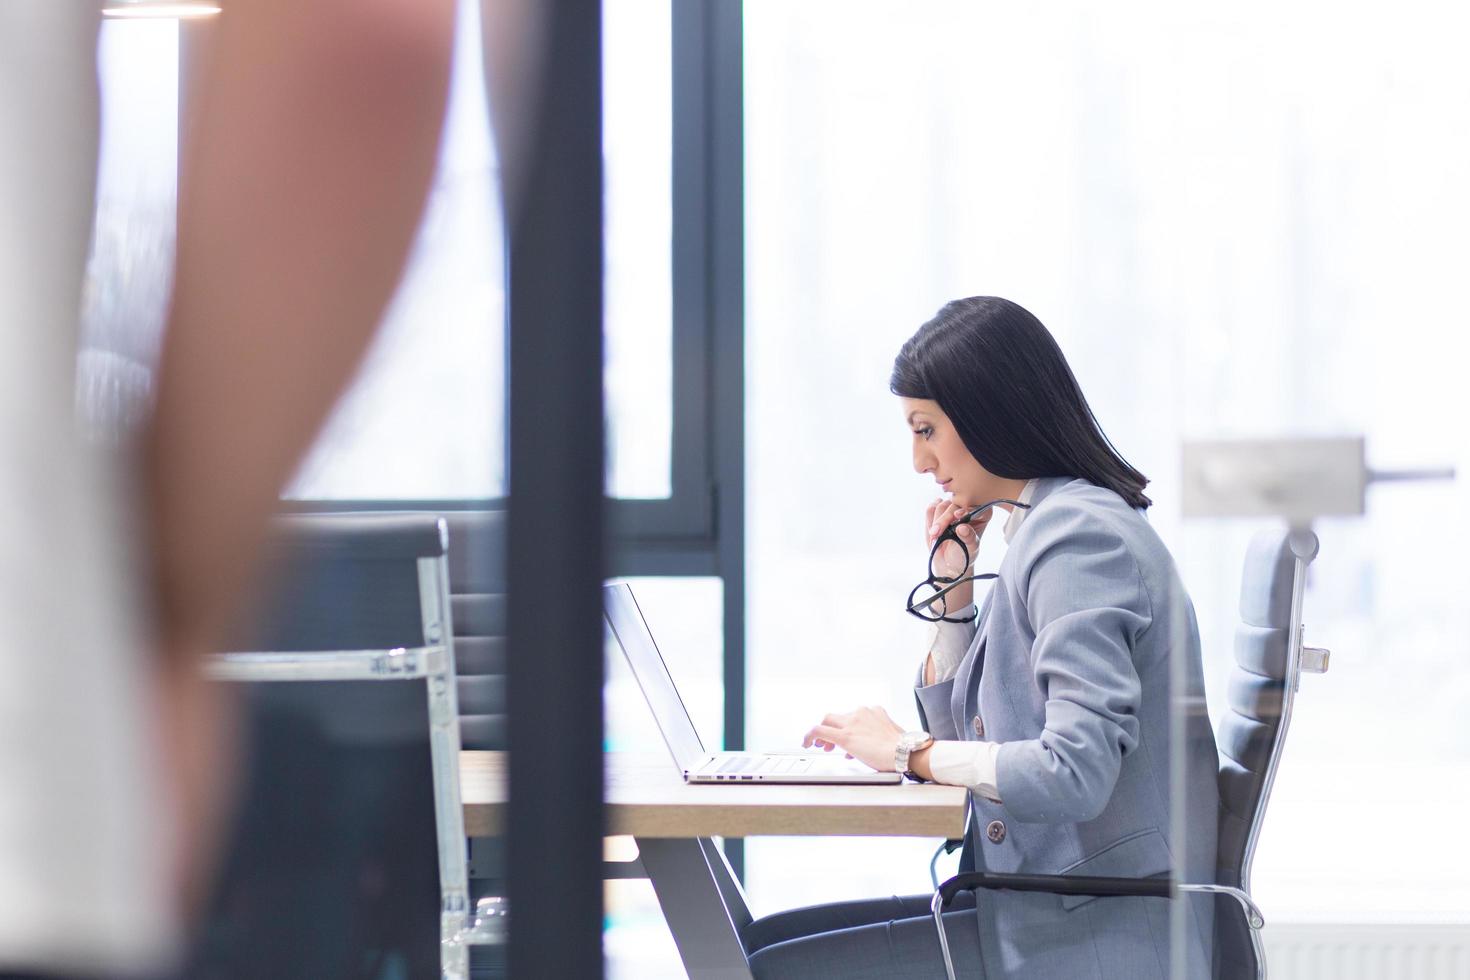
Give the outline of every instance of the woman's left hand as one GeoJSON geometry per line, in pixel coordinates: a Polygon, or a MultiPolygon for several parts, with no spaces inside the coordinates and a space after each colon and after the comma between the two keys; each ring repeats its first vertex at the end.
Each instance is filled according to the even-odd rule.
{"type": "Polygon", "coordinates": [[[817,747],[828,751],[840,747],[848,755],[879,771],[894,771],[897,744],[903,729],[893,721],[881,706],[866,706],[848,714],[829,714],[803,737],[803,747],[817,747]]]}

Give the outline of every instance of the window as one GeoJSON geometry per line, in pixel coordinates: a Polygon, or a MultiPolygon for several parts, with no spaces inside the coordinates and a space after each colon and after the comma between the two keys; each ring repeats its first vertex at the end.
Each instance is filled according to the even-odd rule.
{"type": "Polygon", "coordinates": [[[477,4],[460,2],[450,94],[438,168],[407,268],[363,369],[301,468],[287,496],[302,499],[473,499],[505,496],[505,258],[496,156],[490,134],[477,4]]]}
{"type": "MultiPolygon", "coordinates": [[[[293,498],[339,500],[486,500],[505,496],[505,251],[496,157],[489,126],[477,5],[465,1],[460,6],[450,101],[439,168],[409,265],[366,366],[336,412],[288,493],[293,498]]],[[[607,493],[624,499],[662,499],[672,494],[671,131],[670,17],[668,3],[609,3],[605,24],[604,158],[606,187],[605,378],[607,405],[607,493]]]]}
{"type": "MultiPolygon", "coordinates": [[[[722,749],[723,705],[722,649],[723,645],[723,585],[718,577],[640,576],[619,579],[629,584],[707,752],[722,749]]],[[[638,686],[618,646],[609,638],[606,669],[605,714],[606,750],[665,754],[667,750],[638,686]]]]}
{"type": "Polygon", "coordinates": [[[604,4],[604,57],[605,307],[607,494],[616,498],[668,498],[672,492],[671,474],[673,386],[672,281],[672,114],[671,19],[669,2],[611,2],[604,4]]]}
{"type": "MultiPolygon", "coordinates": [[[[406,270],[365,364],[287,489],[286,497],[306,501],[494,501],[505,496],[505,245],[496,153],[489,126],[477,3],[461,0],[451,87],[439,164],[406,270]]],[[[610,2],[605,20],[606,316],[607,492],[630,509],[619,525],[630,533],[704,535],[709,529],[708,477],[704,468],[703,315],[686,315],[679,334],[674,331],[673,110],[671,12],[666,2],[610,2]]],[[[105,106],[96,244],[89,283],[86,346],[79,367],[79,401],[90,424],[111,438],[145,411],[166,306],[173,244],[177,152],[180,27],[171,20],[110,21],[102,25],[100,67],[105,106]]],[[[700,212],[697,199],[684,210],[700,212]]]]}
{"type": "MultiPolygon", "coordinates": [[[[723,583],[715,577],[634,577],[622,579],[630,585],[704,747],[712,752],[722,748],[723,704],[722,658],[723,650],[723,583]]],[[[610,978],[636,978],[682,974],[682,965],[650,883],[638,878],[606,882],[604,949],[610,978]]],[[[608,751],[645,753],[668,759],[668,750],[617,642],[608,637],[604,693],[605,746],[608,751]]],[[[619,844],[634,849],[630,839],[619,844]]]]}

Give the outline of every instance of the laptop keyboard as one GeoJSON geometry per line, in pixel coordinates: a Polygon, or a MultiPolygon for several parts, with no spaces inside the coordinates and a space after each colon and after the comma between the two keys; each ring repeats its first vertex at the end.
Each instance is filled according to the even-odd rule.
{"type": "Polygon", "coordinates": [[[807,772],[812,766],[811,760],[800,757],[789,757],[769,755],[736,755],[726,759],[716,772],[729,775],[740,774],[801,774],[807,772]]]}

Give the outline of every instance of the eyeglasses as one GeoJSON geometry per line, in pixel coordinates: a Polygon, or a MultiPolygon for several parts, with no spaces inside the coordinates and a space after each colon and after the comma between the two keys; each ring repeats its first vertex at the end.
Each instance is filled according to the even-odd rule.
{"type": "Polygon", "coordinates": [[[1030,505],[1007,499],[999,499],[977,506],[949,525],[934,542],[930,552],[927,578],[911,590],[906,607],[907,612],[928,622],[972,622],[976,615],[960,618],[948,616],[947,601],[952,590],[967,582],[995,579],[997,575],[993,573],[965,576],[974,558],[958,534],[957,529],[971,521],[982,512],[998,504],[1007,504],[1029,510],[1030,505]],[[941,574],[936,569],[936,561],[940,550],[947,541],[955,541],[964,555],[964,561],[958,573],[952,576],[941,574]]]}

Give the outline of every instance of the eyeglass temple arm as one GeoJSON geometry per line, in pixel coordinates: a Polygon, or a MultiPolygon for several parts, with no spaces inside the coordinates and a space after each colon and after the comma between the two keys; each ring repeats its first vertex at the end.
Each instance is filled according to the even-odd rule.
{"type": "Polygon", "coordinates": [[[974,519],[978,514],[987,509],[995,506],[999,504],[1008,504],[1025,509],[1030,509],[1030,505],[1016,500],[1006,499],[996,499],[980,505],[972,509],[968,512],[959,520],[954,523],[959,524],[967,523],[974,519]]]}

